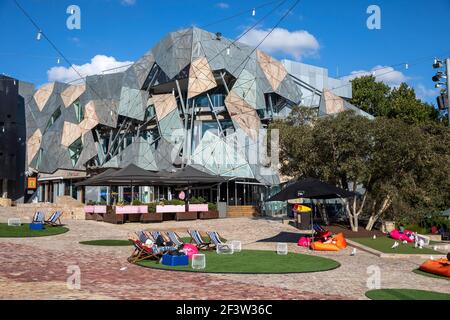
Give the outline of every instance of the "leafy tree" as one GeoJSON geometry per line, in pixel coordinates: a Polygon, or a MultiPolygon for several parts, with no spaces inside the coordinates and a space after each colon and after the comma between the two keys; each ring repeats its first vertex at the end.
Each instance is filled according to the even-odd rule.
{"type": "Polygon", "coordinates": [[[281,173],[288,176],[299,177],[313,176],[332,183],[351,191],[357,191],[362,195],[344,202],[352,230],[358,231],[359,220],[362,215],[368,215],[369,221],[366,228],[370,230],[378,219],[387,216],[397,219],[407,218],[414,220],[450,206],[450,166],[446,165],[450,162],[450,129],[438,123],[427,122],[421,125],[409,124],[403,120],[379,117],[372,121],[351,112],[344,112],[337,115],[305,121],[305,112],[296,109],[285,121],[275,121],[270,127],[279,129],[280,139],[281,173]]]}
{"type": "Polygon", "coordinates": [[[374,76],[365,76],[352,79],[352,98],[349,102],[376,117],[383,116],[390,118],[402,119],[408,123],[424,123],[430,121],[438,122],[440,118],[439,111],[432,105],[424,102],[417,98],[414,89],[403,83],[397,88],[391,88],[382,82],[378,82],[374,76]]]}
{"type": "Polygon", "coordinates": [[[352,80],[352,98],[349,102],[370,114],[374,116],[387,116],[388,112],[388,98],[391,90],[389,86],[388,86],[382,82],[377,82],[375,76],[362,76],[364,77],[359,77],[352,80]]]}

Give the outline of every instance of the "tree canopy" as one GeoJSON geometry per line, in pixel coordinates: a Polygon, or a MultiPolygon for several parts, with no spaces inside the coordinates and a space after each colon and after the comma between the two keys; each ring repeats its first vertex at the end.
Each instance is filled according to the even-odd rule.
{"type": "Polygon", "coordinates": [[[351,103],[372,115],[377,117],[380,116],[391,118],[401,119],[408,123],[422,123],[430,121],[440,121],[440,112],[431,104],[424,102],[417,98],[414,89],[410,87],[405,83],[401,83],[400,86],[392,88],[382,82],[378,82],[374,76],[365,76],[352,79],[352,96],[351,103]]]}
{"type": "Polygon", "coordinates": [[[275,121],[270,127],[280,130],[280,141],[281,173],[293,177],[316,177],[332,183],[351,191],[359,191],[361,196],[345,203],[352,229],[357,231],[359,218],[365,215],[369,217],[368,229],[372,228],[377,219],[384,216],[401,219],[407,218],[414,219],[450,207],[450,166],[446,165],[450,160],[450,129],[438,123],[426,122],[421,124],[409,123],[402,119],[382,117],[371,120],[357,115],[350,111],[318,119],[308,116],[304,108],[297,106],[286,120],[275,121]]]}

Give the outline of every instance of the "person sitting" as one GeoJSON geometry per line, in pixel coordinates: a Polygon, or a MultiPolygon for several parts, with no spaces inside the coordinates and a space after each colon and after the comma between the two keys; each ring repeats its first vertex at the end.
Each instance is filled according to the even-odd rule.
{"type": "Polygon", "coordinates": [[[400,224],[399,229],[399,233],[402,234],[403,234],[405,229],[403,225],[404,224],[400,224]]]}
{"type": "Polygon", "coordinates": [[[156,243],[150,239],[147,239],[145,243],[143,245],[149,248],[151,248],[154,253],[167,253],[175,251],[178,251],[176,250],[178,249],[173,246],[168,246],[164,245],[160,246],[156,243]]]}

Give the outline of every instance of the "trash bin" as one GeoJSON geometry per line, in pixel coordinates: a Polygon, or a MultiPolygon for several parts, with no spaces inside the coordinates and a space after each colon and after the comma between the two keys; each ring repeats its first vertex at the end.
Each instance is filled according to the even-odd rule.
{"type": "Polygon", "coordinates": [[[311,228],[311,214],[310,212],[307,212],[303,213],[297,213],[297,225],[300,230],[310,230],[311,228]]]}

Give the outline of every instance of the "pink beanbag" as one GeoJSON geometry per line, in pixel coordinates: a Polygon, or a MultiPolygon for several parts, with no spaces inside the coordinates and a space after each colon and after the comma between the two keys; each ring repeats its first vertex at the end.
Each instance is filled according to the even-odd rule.
{"type": "Polygon", "coordinates": [[[307,247],[309,247],[311,244],[311,239],[306,237],[301,237],[298,241],[298,246],[307,247]]]}
{"type": "Polygon", "coordinates": [[[184,244],[182,251],[191,259],[193,255],[198,253],[198,250],[196,246],[192,244],[184,244]]]}
{"type": "Polygon", "coordinates": [[[409,237],[414,233],[411,231],[407,230],[406,229],[402,235],[399,231],[400,230],[395,229],[394,230],[390,232],[390,237],[396,240],[402,241],[413,242],[415,241],[409,237]]]}

